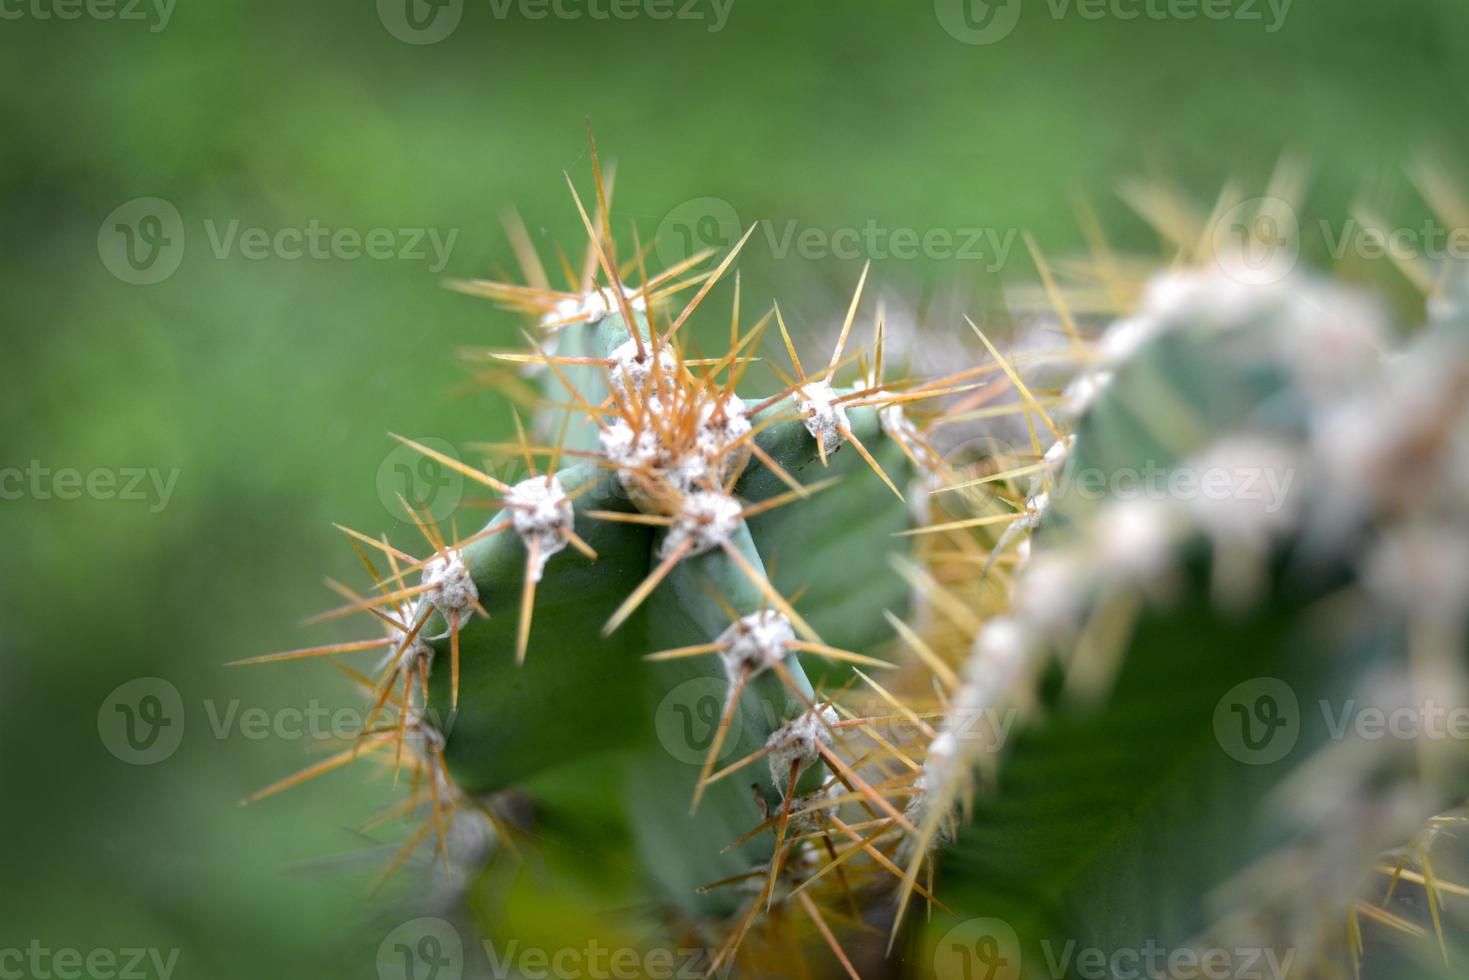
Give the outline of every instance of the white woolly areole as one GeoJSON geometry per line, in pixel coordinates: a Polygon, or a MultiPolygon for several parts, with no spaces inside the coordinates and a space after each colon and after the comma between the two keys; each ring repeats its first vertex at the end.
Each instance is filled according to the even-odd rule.
{"type": "Polygon", "coordinates": [[[1278,302],[1284,291],[1276,285],[1246,285],[1219,270],[1208,272],[1186,270],[1156,275],[1147,283],[1136,312],[1111,324],[1098,341],[1099,360],[1107,367],[1117,367],[1129,361],[1150,340],[1180,323],[1201,323],[1214,327],[1237,325],[1278,302]]]}
{"type": "MultiPolygon", "coordinates": [[[[922,769],[912,784],[917,791],[905,809],[905,815],[913,825],[920,827],[927,823],[930,811],[941,803],[947,787],[963,775],[964,767],[958,764],[957,741],[952,732],[946,729],[937,734],[930,743],[922,769]]],[[[946,843],[949,837],[948,820],[940,821],[934,840],[930,841],[930,846],[946,843]]],[[[967,689],[961,689],[960,695],[967,689]]]]}
{"type": "Polygon", "coordinates": [[[901,404],[892,404],[880,408],[877,413],[880,425],[884,433],[896,441],[911,444],[920,438],[919,431],[906,414],[901,404]]]}
{"type": "Polygon", "coordinates": [[[1089,593],[1088,582],[1083,563],[1076,555],[1061,551],[1042,551],[1029,558],[1023,573],[1016,576],[1013,587],[1013,607],[1026,621],[1042,628],[1064,632],[1078,627],[1089,593]]]}
{"type": "Polygon", "coordinates": [[[580,298],[574,297],[567,297],[557,301],[552,310],[543,315],[540,322],[543,327],[551,324],[564,323],[582,314],[582,302],[580,298]]]}
{"type": "Polygon", "coordinates": [[[607,369],[609,384],[614,390],[625,395],[630,391],[645,392],[651,387],[654,364],[658,366],[660,387],[666,386],[675,380],[678,367],[677,360],[671,349],[665,344],[659,344],[656,355],[648,351],[649,343],[643,343],[641,357],[636,339],[630,339],[612,351],[610,358],[612,363],[607,369]]]}
{"type": "Polygon", "coordinates": [[[1143,315],[1116,320],[1105,332],[1099,340],[1100,359],[1106,364],[1119,365],[1130,359],[1150,339],[1160,331],[1161,326],[1158,320],[1143,315]]]}
{"type": "Polygon", "coordinates": [[[1244,283],[1218,269],[1207,272],[1191,271],[1171,272],[1155,276],[1146,286],[1136,313],[1113,323],[1099,340],[1100,361],[1110,367],[1119,366],[1134,357],[1140,348],[1160,334],[1182,323],[1201,325],[1214,329],[1230,329],[1264,316],[1277,314],[1291,293],[1280,283],[1244,283]]]}
{"type": "Polygon", "coordinates": [[[1024,516],[1014,521],[1012,525],[1027,530],[1035,528],[1040,522],[1049,504],[1049,493],[1042,492],[1028,499],[1025,505],[1024,516]]]}
{"type": "Polygon", "coordinates": [[[988,621],[976,636],[969,658],[961,669],[966,686],[972,688],[967,697],[971,706],[988,708],[994,706],[1013,684],[1025,662],[1029,648],[1029,642],[1025,630],[1018,621],[1010,617],[995,617],[988,621]]]}
{"type": "Polygon", "coordinates": [[[1087,413],[1097,398],[1112,382],[1114,374],[1109,370],[1087,372],[1076,377],[1064,390],[1062,396],[1065,414],[1073,420],[1078,419],[1087,413]]]}
{"type": "MultiPolygon", "coordinates": [[[[578,312],[590,322],[600,321],[620,309],[611,287],[603,287],[584,294],[579,303],[578,312]]],[[[638,288],[624,285],[622,292],[632,310],[641,311],[646,309],[646,303],[638,288]]]]}
{"type": "Polygon", "coordinates": [[[1375,373],[1380,362],[1380,353],[1388,344],[1389,331],[1382,308],[1374,301],[1355,291],[1335,284],[1304,281],[1280,300],[1286,306],[1285,327],[1272,335],[1284,359],[1312,396],[1320,402],[1334,399],[1343,394],[1360,390],[1363,381],[1375,373]]]}
{"type": "Polygon", "coordinates": [[[953,758],[956,747],[956,738],[952,732],[946,730],[938,733],[930,744],[925,761],[925,770],[931,767],[941,768],[953,758]]]}
{"type": "Polygon", "coordinates": [[[1312,433],[1312,450],[1325,471],[1322,476],[1335,491],[1359,497],[1374,496],[1392,476],[1394,451],[1408,441],[1401,413],[1385,409],[1383,392],[1373,389],[1371,396],[1349,400],[1325,411],[1312,433]]]}
{"type": "Polygon", "coordinates": [[[1141,301],[1139,319],[1156,321],[1154,326],[1136,328],[1153,333],[1163,326],[1162,321],[1200,320],[1213,324],[1238,323],[1247,319],[1264,305],[1287,293],[1289,287],[1280,283],[1250,284],[1241,282],[1221,270],[1206,273],[1194,271],[1171,272],[1154,277],[1146,287],[1141,301]]]}
{"type": "Polygon", "coordinates": [[[1251,283],[1223,273],[1203,274],[1195,272],[1157,276],[1147,287],[1138,316],[1118,323],[1102,338],[1103,359],[1114,364],[1130,357],[1140,345],[1158,333],[1182,323],[1200,324],[1213,330],[1235,330],[1251,324],[1270,323],[1270,341],[1313,398],[1322,401],[1356,389],[1371,372],[1388,333],[1380,305],[1356,292],[1335,284],[1315,282],[1300,277],[1251,283]]]}
{"type": "Polygon", "coordinates": [[[1190,460],[1184,467],[1196,476],[1195,485],[1184,497],[1185,505],[1204,530],[1217,540],[1240,539],[1260,543],[1294,529],[1299,515],[1301,493],[1289,493],[1305,461],[1290,445],[1273,439],[1250,435],[1224,438],[1190,460]]]}
{"type": "Polygon", "coordinates": [[[1332,487],[1336,497],[1351,493],[1358,508],[1370,504],[1391,509],[1421,509],[1429,498],[1444,497],[1443,504],[1457,510],[1469,496],[1469,421],[1460,398],[1469,382],[1465,340],[1431,333],[1386,363],[1385,375],[1378,383],[1366,386],[1352,398],[1328,409],[1313,438],[1313,455],[1323,465],[1322,482],[1332,487]]]}
{"type": "Polygon", "coordinates": [[[788,654],[787,644],[796,638],[793,628],[786,615],[774,610],[765,610],[742,617],[725,630],[718,638],[718,642],[727,646],[720,654],[731,683],[742,677],[752,677],[769,668],[772,663],[782,662],[788,654]]]}
{"type": "MultiPolygon", "coordinates": [[[[623,485],[635,491],[643,484],[631,470],[655,471],[673,490],[688,493],[711,482],[722,482],[726,465],[731,459],[727,448],[752,431],[745,403],[736,396],[731,395],[721,400],[711,396],[700,400],[695,409],[698,420],[691,442],[672,446],[666,443],[655,426],[649,422],[636,431],[625,420],[615,419],[601,431],[600,438],[604,453],[617,469],[623,485]]],[[[646,394],[646,404],[649,412],[684,411],[686,406],[676,404],[689,396],[670,385],[659,394],[646,394]]],[[[651,376],[643,366],[638,377],[623,378],[637,384],[651,384],[651,376]]]]}
{"type": "Polygon", "coordinates": [[[1031,475],[1032,489],[1039,490],[1044,487],[1046,478],[1058,474],[1065,467],[1075,440],[1075,434],[1068,434],[1059,438],[1046,449],[1042,456],[1041,463],[1044,471],[1031,475]]]}
{"type": "Polygon", "coordinates": [[[745,402],[736,395],[730,394],[721,402],[715,399],[709,400],[700,405],[700,420],[696,436],[696,443],[701,453],[711,459],[720,455],[731,445],[749,433],[752,427],[745,402]]]}
{"type": "Polygon", "coordinates": [[[663,470],[669,483],[679,490],[686,493],[702,483],[711,471],[711,462],[703,453],[691,452],[681,456],[670,465],[664,465],[663,470]]]}
{"type": "Polygon", "coordinates": [[[1075,441],[1075,434],[1068,434],[1055,442],[1043,453],[1043,462],[1049,471],[1054,472],[1058,470],[1064,465],[1068,458],[1075,441]]]}
{"type": "Polygon", "coordinates": [[[457,628],[468,618],[478,600],[478,590],[458,550],[448,549],[445,554],[432,559],[423,567],[422,582],[431,587],[422,594],[449,622],[452,628],[457,628]]]}
{"type": "Polygon", "coordinates": [[[844,407],[837,402],[838,395],[827,381],[809,381],[796,389],[796,399],[798,410],[809,433],[818,440],[828,454],[845,442],[845,432],[849,427],[849,421],[844,407]]]}
{"type": "Polygon", "coordinates": [[[686,545],[690,546],[686,557],[701,554],[729,540],[742,524],[740,504],[736,499],[725,494],[709,491],[697,491],[683,497],[673,524],[663,542],[659,555],[665,558],[675,553],[686,545]]]}
{"type": "Polygon", "coordinates": [[[1364,579],[1374,593],[1396,607],[1444,623],[1461,623],[1469,610],[1469,534],[1454,524],[1423,520],[1386,534],[1366,559],[1364,579]]]}
{"type": "Polygon", "coordinates": [[[506,496],[505,502],[510,511],[514,529],[529,549],[533,541],[536,546],[536,563],[528,570],[532,581],[540,581],[547,560],[566,548],[568,543],[564,533],[573,527],[574,519],[573,507],[558,479],[552,476],[530,478],[515,485],[506,496]]]}
{"type": "Polygon", "coordinates": [[[1447,266],[1438,270],[1439,287],[1426,299],[1426,310],[1431,321],[1441,322],[1464,315],[1469,304],[1469,272],[1462,262],[1448,262],[1447,266]]]}
{"type": "Polygon", "coordinates": [[[951,749],[956,739],[962,737],[974,739],[980,728],[979,722],[985,713],[993,710],[996,706],[991,699],[994,692],[988,689],[989,685],[982,686],[974,683],[963,683],[953,696],[941,731],[930,749],[930,758],[934,757],[935,751],[946,757],[951,754],[945,747],[951,749]],[[946,738],[941,745],[938,738],[946,738]]]}
{"type": "Polygon", "coordinates": [[[1156,276],[1147,283],[1136,314],[1115,321],[1098,340],[1099,361],[1109,367],[1117,367],[1132,359],[1143,346],[1159,335],[1182,323],[1201,324],[1213,329],[1228,329],[1265,317],[1289,313],[1288,324],[1300,318],[1299,311],[1286,309],[1294,292],[1304,289],[1304,284],[1293,283],[1290,289],[1279,283],[1244,283],[1220,270],[1208,272],[1190,271],[1171,272],[1156,276]]]}
{"type": "Polygon", "coordinates": [[[652,467],[658,459],[659,449],[656,434],[646,425],[636,431],[625,421],[617,419],[601,430],[598,437],[609,460],[620,470],[625,468],[640,469],[652,467]]]}
{"type": "Polygon", "coordinates": [[[831,727],[840,719],[830,704],[819,708],[819,714],[805,713],[776,729],[767,740],[769,767],[773,783],[783,794],[790,780],[793,766],[801,773],[820,757],[820,745],[830,746],[832,739],[831,727]]]}
{"type": "Polygon", "coordinates": [[[1175,562],[1175,514],[1171,508],[1162,503],[1134,499],[1117,501],[1109,505],[1098,519],[1099,557],[1108,572],[1130,582],[1145,583],[1153,581],[1168,572],[1175,562]]]}

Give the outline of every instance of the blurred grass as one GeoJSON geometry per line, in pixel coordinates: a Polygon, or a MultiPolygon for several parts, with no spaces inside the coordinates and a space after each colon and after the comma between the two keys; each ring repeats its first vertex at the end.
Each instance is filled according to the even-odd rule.
{"type": "MultiPolygon", "coordinates": [[[[291,624],[328,603],[322,572],[352,580],[354,560],[328,522],[403,532],[377,498],[388,429],[464,442],[505,437],[509,420],[496,396],[457,393],[456,346],[515,343],[516,320],[442,288],[425,262],[214,258],[199,223],[458,228],[449,275],[512,266],[495,216],[514,202],[545,247],[580,237],[560,171],[588,186],[585,121],[621,167],[618,213],[649,235],[670,207],[703,194],[726,198],[742,216],[828,229],[852,226],[1031,229],[1050,252],[1080,248],[1069,196],[1087,194],[1122,243],[1146,249],[1152,237],[1111,193],[1121,177],[1162,172],[1205,197],[1230,175],[1260,185],[1283,149],[1300,149],[1317,169],[1313,209],[1338,216],[1361,187],[1427,146],[1463,156],[1469,12],[1460,2],[1294,4],[1278,34],[1248,23],[1055,20],[1031,3],[1012,37],[988,48],[960,45],[941,30],[928,5],[866,2],[823,8],[737,0],[722,33],[679,22],[497,21],[475,0],[452,38],[427,48],[398,43],[364,2],[184,3],[163,32],[124,22],[10,20],[0,24],[0,225],[3,229],[0,466],[179,469],[176,491],[160,514],[133,500],[0,500],[0,580],[9,610],[0,616],[0,946],[180,946],[179,977],[363,976],[390,921],[365,892],[383,857],[350,829],[390,795],[382,782],[351,771],[243,811],[235,801],[313,757],[309,743],[212,734],[208,708],[351,703],[323,664],[230,672],[223,661],[307,642],[291,624]],[[111,278],[97,258],[97,226],[117,206],[140,195],[166,197],[182,211],[190,238],[180,270],[158,286],[134,287],[111,278]],[[100,744],[96,713],[111,689],[139,675],[165,677],[183,693],[188,727],[180,752],[154,767],[125,766],[100,744]]],[[[775,257],[755,246],[743,261],[750,306],[787,298],[799,323],[825,320],[855,279],[859,262],[775,257]]],[[[876,271],[895,292],[914,297],[926,280],[948,275],[981,290],[990,274],[964,265],[889,260],[876,271]]],[[[1029,273],[1020,247],[1001,274],[1029,273]]]]}

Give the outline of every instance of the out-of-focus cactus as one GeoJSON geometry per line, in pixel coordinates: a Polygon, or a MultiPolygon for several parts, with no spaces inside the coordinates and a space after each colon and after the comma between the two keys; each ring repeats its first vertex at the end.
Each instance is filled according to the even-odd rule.
{"type": "Polygon", "coordinates": [[[1007,960],[1007,976],[1072,975],[1088,966],[1058,961],[1067,948],[1135,962],[1148,948],[1186,959],[1217,949],[1235,971],[1249,953],[1266,976],[1401,976],[1405,957],[1417,975],[1453,974],[1429,845],[1455,822],[1469,784],[1462,735],[1433,722],[1435,708],[1461,711],[1469,688],[1469,338],[1459,306],[1440,296],[1428,327],[1393,337],[1379,308],[1359,294],[1295,274],[1267,284],[1243,284],[1215,268],[1156,277],[1135,311],[1111,325],[1089,349],[1088,364],[1061,397],[1058,438],[1030,477],[1029,516],[1002,545],[1018,549],[1007,614],[986,623],[962,672],[967,681],[937,742],[922,842],[946,841],[958,802],[968,812],[940,872],[940,895],[955,914],[935,917],[927,949],[938,975],[1007,960]],[[975,713],[1025,708],[1016,736],[1003,747],[966,737],[975,713]],[[1406,952],[1363,941],[1373,928],[1432,937],[1406,952]],[[1420,728],[1376,737],[1356,724],[1366,717],[1415,718],[1420,728]]]}

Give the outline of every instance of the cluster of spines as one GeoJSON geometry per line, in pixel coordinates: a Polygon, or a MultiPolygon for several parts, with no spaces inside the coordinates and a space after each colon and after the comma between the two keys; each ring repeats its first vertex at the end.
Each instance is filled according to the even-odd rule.
{"type": "MultiPolygon", "coordinates": [[[[646,249],[620,267],[608,228],[610,180],[604,184],[592,150],[598,194],[595,220],[571,190],[589,237],[588,260],[569,291],[552,290],[519,222],[509,228],[529,285],[461,281],[455,288],[489,297],[532,317],[537,326],[528,353],[494,353],[495,360],[542,368],[571,400],[554,447],[531,447],[522,429],[518,446],[533,474],[515,485],[409,439],[401,441],[495,493],[503,515],[467,538],[445,533],[422,507],[402,502],[431,551],[421,559],[368,534],[343,528],[375,583],[367,597],[342,589],[349,602],[318,619],[365,613],[383,626],[384,638],[334,644],[254,658],[250,664],[327,656],[368,692],[372,703],[368,732],[350,749],[250,796],[257,800],[364,756],[383,759],[392,747],[394,771],[408,770],[411,798],[390,811],[396,816],[424,806],[432,812],[392,864],[394,868],[433,832],[445,857],[445,831],[455,811],[473,808],[491,819],[502,836],[510,833],[485,802],[456,788],[444,762],[444,739],[428,696],[435,641],[447,636],[451,657],[450,711],[459,710],[459,632],[471,617],[486,614],[473,575],[475,545],[503,532],[518,535],[527,552],[515,658],[527,656],[536,589],[547,564],[568,549],[597,558],[577,529],[582,520],[632,521],[658,528],[657,565],[604,626],[608,634],[624,623],[678,563],[700,555],[719,554],[765,598],[754,613],[727,608],[729,628],[705,644],[648,654],[652,662],[706,654],[720,657],[729,685],[720,736],[746,686],[769,674],[803,707],[773,730],[762,749],[716,772],[718,735],[692,788],[694,807],[706,787],[765,758],[781,806],[746,836],[775,831],[772,860],[751,874],[763,881],[721,949],[720,960],[735,957],[758,915],[779,901],[801,907],[847,970],[856,974],[821,909],[836,893],[852,903],[861,880],[902,874],[896,858],[902,838],[917,831],[907,813],[922,770],[922,741],[896,745],[875,730],[885,719],[914,722],[921,736],[934,734],[930,725],[860,671],[859,676],[893,703],[893,716],[859,717],[833,696],[810,691],[789,674],[789,659],[802,653],[859,667],[889,667],[883,660],[826,645],[734,538],[748,517],[819,494],[829,481],[802,483],[759,437],[773,428],[795,426],[809,435],[820,463],[848,444],[899,499],[903,493],[863,440],[887,435],[921,474],[944,466],[926,430],[905,412],[906,407],[973,389],[982,370],[924,382],[884,381],[882,320],[877,321],[872,350],[845,357],[867,275],[864,269],[828,363],[808,374],[778,307],[741,335],[738,280],[729,351],[719,359],[688,359],[676,334],[736,259],[739,244],[710,272],[690,274],[708,255],[698,255],[632,288],[623,282],[632,265],[641,268],[646,249]],[[784,386],[778,393],[751,403],[734,393],[760,336],[772,320],[778,325],[793,371],[773,370],[784,386]],[[582,498],[606,473],[625,489],[631,507],[609,510],[583,506],[582,498]],[[753,466],[786,486],[749,503],[736,495],[736,484],[753,466]],[[581,326],[602,343],[600,352],[553,353],[559,332],[581,326]],[[369,649],[387,650],[375,679],[354,671],[335,657],[369,649]],[[574,449],[562,446],[573,414],[596,426],[597,449],[574,449]],[[672,295],[697,285],[695,295],[665,329],[658,329],[657,311],[672,295]],[[582,391],[571,370],[600,368],[606,398],[582,391]],[[867,748],[844,758],[844,732],[862,735],[867,748]],[[840,388],[835,376],[856,360],[859,384],[840,388]],[[871,435],[861,435],[850,412],[872,409],[871,435]],[[841,807],[861,807],[864,820],[843,820],[841,807]],[[581,459],[569,471],[560,467],[563,456],[581,459]],[[550,456],[544,473],[534,466],[537,456],[550,456]]],[[[932,889],[918,884],[915,891],[933,901],[932,889]]]]}
{"type": "MultiPolygon", "coordinates": [[[[535,589],[546,563],[568,547],[596,557],[574,529],[579,518],[646,523],[660,528],[659,563],[606,626],[622,624],[679,561],[719,551],[767,597],[754,614],[727,609],[730,626],[708,643],[652,653],[650,661],[716,654],[726,669],[730,689],[715,741],[694,787],[694,806],[706,787],[765,757],[782,806],[746,836],[776,831],[772,861],[710,889],[760,882],[720,952],[721,962],[736,955],[760,911],[797,901],[849,973],[856,973],[820,909],[854,901],[855,881],[868,873],[900,880],[900,913],[914,893],[934,903],[930,849],[952,833],[955,806],[969,799],[973,769],[995,761],[959,728],[973,714],[1026,700],[1043,655],[1074,645],[1099,577],[1157,598],[1184,541],[1201,532],[1225,542],[1260,515],[1195,512],[1117,501],[1086,517],[1092,544],[1084,557],[1033,552],[1027,536],[1045,521],[1053,483],[1075,443],[1066,421],[1082,418],[1133,353],[1187,309],[1209,315],[1266,297],[1300,322],[1327,295],[1294,281],[1262,292],[1187,275],[1162,279],[1138,315],[1120,321],[1095,344],[1084,342],[1048,268],[1036,252],[1043,285],[1070,342],[1060,355],[1082,367],[1065,393],[1031,391],[1019,357],[1007,360],[971,321],[992,362],[948,378],[919,384],[883,382],[881,319],[868,365],[858,356],[863,381],[849,390],[834,386],[861,297],[865,269],[828,365],[807,374],[778,307],[741,336],[738,279],[729,351],[707,362],[687,358],[675,335],[735,260],[739,244],[710,272],[693,274],[705,253],[632,287],[623,281],[648,252],[619,267],[608,226],[611,177],[603,184],[593,151],[598,204],[594,220],[571,189],[591,243],[578,278],[562,256],[571,289],[553,290],[519,221],[507,225],[528,285],[480,282],[454,284],[531,316],[538,328],[529,353],[493,353],[497,360],[540,369],[557,380],[576,413],[596,425],[598,449],[565,450],[587,470],[612,472],[634,503],[626,510],[576,509],[591,479],[567,491],[559,465],[566,425],[554,448],[533,451],[522,434],[519,446],[533,470],[536,454],[552,458],[547,471],[513,486],[415,443],[417,448],[499,494],[508,517],[450,546],[427,515],[404,503],[434,552],[420,560],[361,533],[348,530],[379,591],[327,616],[365,610],[385,626],[386,638],[271,655],[264,661],[391,648],[376,682],[336,662],[373,693],[373,722],[386,709],[398,714],[396,727],[374,726],[353,749],[255,794],[257,799],[366,754],[407,744],[417,802],[431,801],[434,816],[409,843],[415,847],[437,826],[443,851],[443,808],[483,804],[454,789],[443,763],[443,739],[428,719],[427,675],[433,653],[421,637],[435,613],[447,624],[453,652],[453,706],[457,707],[458,629],[479,608],[461,550],[486,536],[513,530],[526,544],[527,560],[516,656],[526,656],[535,589]],[[971,653],[957,661],[894,616],[892,624],[916,657],[916,672],[939,693],[933,712],[854,671],[892,710],[891,717],[855,715],[834,695],[806,694],[783,670],[790,653],[810,653],[866,667],[883,663],[826,645],[729,539],[745,517],[808,497],[822,486],[801,484],[756,438],[772,426],[797,422],[814,441],[819,459],[850,442],[889,488],[903,495],[854,431],[847,409],[873,407],[882,432],[897,443],[923,483],[922,505],[957,512],[913,531],[957,549],[943,556],[980,574],[952,590],[920,566],[904,564],[904,573],[971,653]],[[773,732],[763,749],[716,772],[713,768],[732,709],[752,677],[777,676],[805,707],[773,732]],[[938,426],[1004,414],[1023,416],[1034,452],[964,475],[949,467],[933,440],[938,426]],[[777,323],[795,374],[776,371],[785,389],[752,406],[733,390],[771,318],[777,323]],[[788,490],[748,504],[735,497],[735,484],[752,464],[786,485],[788,490]],[[607,341],[600,352],[557,355],[554,340],[570,326],[584,326],[607,341]],[[1011,580],[1008,614],[988,618],[979,612],[994,574],[1011,580]],[[904,414],[905,404],[956,394],[943,417],[921,426],[904,414]],[[697,284],[695,296],[662,332],[654,325],[660,304],[697,284]],[[582,368],[600,369],[607,397],[593,403],[568,374],[582,368]],[[911,725],[916,736],[898,745],[874,729],[894,718],[911,725]],[[849,802],[866,808],[867,820],[846,822],[838,809],[849,802]],[[380,577],[363,546],[386,555],[392,570],[380,577]],[[867,752],[844,746],[846,732],[864,735],[867,752]],[[425,575],[416,587],[405,584],[414,570],[425,575]],[[988,404],[1009,391],[1014,404],[988,404]],[[832,833],[851,842],[839,850],[832,833]]],[[[1345,459],[1340,440],[1323,437],[1307,451],[1314,472],[1384,474],[1373,494],[1385,499],[1415,460],[1387,457],[1427,438],[1414,390],[1397,395],[1405,407],[1397,432],[1374,440],[1354,430],[1361,453],[1345,459]]],[[[1330,390],[1342,364],[1316,365],[1300,356],[1322,345],[1340,353],[1333,317],[1307,318],[1282,340],[1307,345],[1289,356],[1306,368],[1299,384],[1319,402],[1340,406],[1340,427],[1351,424],[1349,402],[1330,390]]],[[[1218,447],[1227,462],[1269,463],[1278,445],[1244,439],[1218,447]]],[[[1104,690],[1118,650],[1094,655],[1095,670],[1074,672],[1092,691],[1104,690]]],[[[1398,863],[1392,881],[1433,875],[1423,847],[1419,872],[1398,863]]],[[[1138,287],[1107,281],[1108,295],[1130,298],[1138,287]]],[[[1295,533],[1289,514],[1259,534],[1295,533]]],[[[1097,265],[1115,275],[1116,261],[1104,250],[1097,265]]],[[[1250,578],[1219,573],[1221,584],[1250,578]]]]}

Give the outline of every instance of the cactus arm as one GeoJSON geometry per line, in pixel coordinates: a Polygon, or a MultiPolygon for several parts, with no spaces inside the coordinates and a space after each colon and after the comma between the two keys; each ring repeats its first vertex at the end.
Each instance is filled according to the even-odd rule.
{"type": "MultiPolygon", "coordinates": [[[[436,665],[430,677],[432,704],[446,738],[445,759],[454,777],[472,792],[491,792],[599,749],[629,743],[639,729],[644,642],[642,617],[629,621],[619,633],[603,639],[598,627],[646,572],[652,533],[644,526],[582,518],[589,509],[626,510],[630,506],[611,474],[589,463],[562,469],[558,477],[569,494],[591,482],[592,488],[573,500],[577,531],[598,554],[595,563],[570,547],[550,559],[539,587],[530,652],[524,664],[516,664],[515,639],[527,549],[515,533],[501,533],[466,544],[462,552],[490,619],[476,616],[464,626],[461,637],[461,710],[455,715],[449,709],[448,639],[434,639],[436,665]]],[[[428,629],[437,636],[447,627],[436,614],[428,629]]],[[[509,518],[503,511],[490,520],[488,527],[509,518]]]]}
{"type": "MultiPolygon", "coordinates": [[[[1333,291],[1298,282],[1289,290],[1254,290],[1183,276],[1163,284],[1179,303],[1149,310],[1151,332],[1107,366],[1108,379],[1078,418],[1067,467],[1109,475],[1148,467],[1201,480],[1226,474],[1232,482],[1212,494],[1181,490],[1119,499],[1108,491],[1054,495],[1013,583],[1014,608],[1004,621],[1023,656],[1060,663],[1066,678],[1045,691],[1045,723],[1023,724],[1007,748],[997,779],[974,798],[974,816],[943,858],[947,901],[963,914],[1000,918],[1017,932],[1026,960],[1058,941],[1110,949],[1223,945],[1313,956],[1332,918],[1351,915],[1354,901],[1378,894],[1374,865],[1463,797],[1464,757],[1431,739],[1376,740],[1333,725],[1332,708],[1410,703],[1426,669],[1411,637],[1426,609],[1465,608],[1463,596],[1436,592],[1432,574],[1403,589],[1407,554],[1428,565],[1459,546],[1460,538],[1411,537],[1424,515],[1401,509],[1393,490],[1412,480],[1416,500],[1447,501],[1418,468],[1445,448],[1435,412],[1463,414],[1452,353],[1411,350],[1384,376],[1370,314],[1333,291]],[[1293,478],[1288,495],[1267,504],[1241,481],[1243,475],[1293,478]],[[1300,352],[1332,354],[1328,373],[1300,352]],[[1373,427],[1365,439],[1343,420],[1373,427]],[[1371,573],[1384,560],[1394,575],[1371,573]]],[[[957,921],[944,917],[926,936],[941,965],[957,921]]],[[[966,692],[985,689],[985,645],[965,666],[966,692]]],[[[1455,676],[1440,659],[1426,677],[1455,676]]]]}
{"type": "MultiPolygon", "coordinates": [[[[771,858],[775,835],[766,831],[729,852],[722,850],[764,819],[754,794],[758,794],[767,812],[778,812],[785,787],[776,787],[764,758],[705,788],[697,812],[691,813],[690,800],[701,767],[673,757],[656,738],[650,738],[645,750],[630,762],[627,793],[636,840],[653,878],[668,899],[688,915],[728,914],[743,896],[738,888],[700,893],[701,886],[743,874],[771,858]]],[[[649,600],[649,638],[654,647],[669,648],[709,642],[730,627],[730,610],[744,617],[769,607],[763,591],[720,549],[682,561],[649,600]]],[[[745,683],[716,768],[758,752],[781,724],[804,714],[814,695],[798,655],[792,652],[783,663],[797,690],[788,689],[775,671],[765,670],[745,683]]],[[[723,699],[729,693],[729,674],[717,655],[652,663],[649,675],[649,720],[657,715],[661,703],[692,681],[723,699]]],[[[761,559],[748,530],[742,527],[730,543],[753,569],[763,573],[761,559]]],[[[818,789],[826,770],[820,762],[807,769],[797,784],[796,796],[818,789]]]]}

